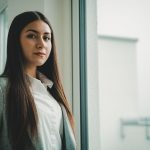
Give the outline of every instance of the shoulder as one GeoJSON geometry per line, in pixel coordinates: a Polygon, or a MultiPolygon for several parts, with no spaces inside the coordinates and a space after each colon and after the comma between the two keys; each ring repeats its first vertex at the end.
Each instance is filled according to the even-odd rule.
{"type": "Polygon", "coordinates": [[[0,75],[0,85],[4,85],[7,84],[8,80],[8,78],[6,77],[1,77],[0,75]]]}
{"type": "Polygon", "coordinates": [[[0,77],[0,99],[2,99],[2,96],[5,94],[8,81],[9,80],[5,77],[0,77]]]}
{"type": "Polygon", "coordinates": [[[0,77],[0,89],[2,90],[6,89],[6,88],[8,81],[7,77],[0,77]]]}

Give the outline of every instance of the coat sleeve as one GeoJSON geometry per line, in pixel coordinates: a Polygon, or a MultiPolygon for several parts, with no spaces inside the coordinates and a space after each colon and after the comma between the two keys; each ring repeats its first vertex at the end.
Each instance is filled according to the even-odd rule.
{"type": "Polygon", "coordinates": [[[0,77],[0,132],[1,132],[3,120],[3,116],[4,106],[4,97],[5,93],[6,89],[5,91],[6,87],[7,81],[5,78],[0,77]]]}
{"type": "Polygon", "coordinates": [[[0,85],[0,131],[1,129],[2,124],[2,120],[3,108],[3,98],[2,87],[0,85]]]}
{"type": "Polygon", "coordinates": [[[71,126],[68,118],[67,113],[63,105],[61,105],[63,116],[63,121],[64,135],[65,140],[64,138],[64,140],[65,144],[64,142],[65,146],[65,150],[76,150],[76,143],[75,139],[71,126]]]}

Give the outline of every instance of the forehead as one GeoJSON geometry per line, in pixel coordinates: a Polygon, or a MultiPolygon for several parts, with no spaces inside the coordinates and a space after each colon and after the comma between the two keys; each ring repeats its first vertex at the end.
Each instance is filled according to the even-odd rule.
{"type": "Polygon", "coordinates": [[[45,33],[46,32],[51,33],[51,30],[48,24],[43,21],[39,20],[35,20],[37,21],[34,21],[25,26],[23,30],[21,31],[24,32],[25,32],[31,29],[34,30],[38,31],[40,33],[45,33]]]}

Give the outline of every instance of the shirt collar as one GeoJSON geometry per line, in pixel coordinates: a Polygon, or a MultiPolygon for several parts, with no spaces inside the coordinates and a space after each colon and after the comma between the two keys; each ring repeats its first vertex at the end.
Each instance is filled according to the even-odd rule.
{"type": "Polygon", "coordinates": [[[46,87],[52,88],[53,84],[53,82],[49,79],[42,73],[41,72],[37,72],[38,76],[39,79],[33,77],[29,75],[28,76],[33,86],[34,85],[38,85],[36,84],[41,83],[46,87]]]}
{"type": "Polygon", "coordinates": [[[46,86],[50,88],[52,88],[53,84],[54,83],[43,74],[40,72],[38,72],[38,76],[42,83],[46,86]]]}

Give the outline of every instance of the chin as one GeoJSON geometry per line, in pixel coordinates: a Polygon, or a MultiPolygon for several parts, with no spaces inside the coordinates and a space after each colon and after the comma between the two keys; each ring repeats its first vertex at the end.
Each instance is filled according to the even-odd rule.
{"type": "Polygon", "coordinates": [[[37,63],[37,66],[41,66],[45,64],[45,62],[44,62],[37,63]]]}
{"type": "Polygon", "coordinates": [[[35,66],[39,67],[41,66],[45,64],[43,63],[42,63],[35,66]]]}

